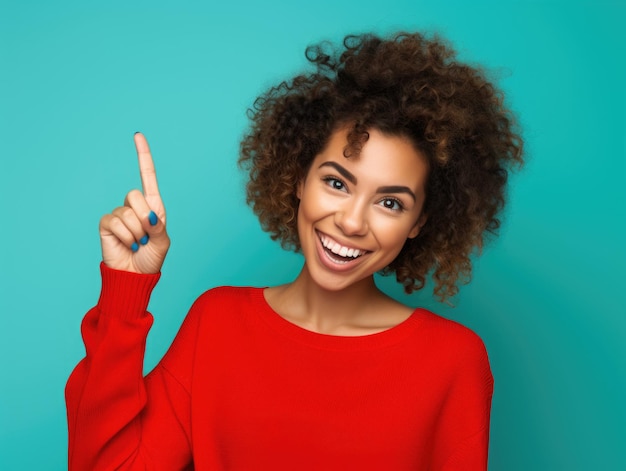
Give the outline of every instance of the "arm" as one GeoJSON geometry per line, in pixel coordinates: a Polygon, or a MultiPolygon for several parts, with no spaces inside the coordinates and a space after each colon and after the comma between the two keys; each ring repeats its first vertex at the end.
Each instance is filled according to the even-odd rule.
{"type": "Polygon", "coordinates": [[[491,403],[493,392],[493,379],[486,350],[481,340],[472,333],[469,342],[462,351],[463,361],[459,367],[442,412],[442,420],[445,425],[442,431],[442,455],[444,459],[440,469],[444,471],[487,471],[491,403]]]}
{"type": "Polygon", "coordinates": [[[160,275],[142,275],[108,269],[104,263],[101,268],[103,281],[102,292],[98,304],[88,312],[83,321],[82,332],[86,348],[86,356],[77,366],[69,378],[66,389],[69,439],[69,470],[132,469],[183,469],[191,460],[190,441],[189,376],[194,340],[195,327],[190,319],[185,322],[174,343],[183,346],[176,349],[176,359],[168,352],[168,365],[177,365],[173,372],[160,364],[144,379],[142,373],[146,336],[152,324],[152,316],[146,312],[149,296],[160,275]]]}
{"type": "MultiPolygon", "coordinates": [[[[165,210],[159,193],[154,166],[148,145],[143,135],[136,133],[135,138],[143,191],[133,190],[126,197],[124,204],[101,218],[100,227],[103,260],[102,267],[102,291],[98,304],[87,313],[81,326],[87,355],[78,365],[70,377],[66,388],[69,440],[69,470],[127,469],[182,469],[190,460],[189,431],[189,385],[179,379],[191,377],[185,370],[192,362],[177,352],[167,364],[176,366],[167,369],[161,364],[144,379],[143,362],[146,338],[153,319],[146,310],[151,292],[158,280],[161,267],[170,244],[165,227],[165,210]]],[[[194,343],[186,332],[193,330],[186,321],[175,342],[188,346],[194,343]]],[[[173,349],[178,352],[193,351],[186,347],[173,349]]]]}

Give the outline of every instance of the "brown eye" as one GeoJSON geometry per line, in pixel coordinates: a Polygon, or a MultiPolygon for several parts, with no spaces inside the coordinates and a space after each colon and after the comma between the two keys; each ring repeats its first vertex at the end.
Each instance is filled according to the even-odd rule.
{"type": "Polygon", "coordinates": [[[393,198],[384,198],[381,202],[381,203],[383,207],[392,211],[400,211],[404,209],[404,208],[401,203],[397,200],[393,198]]]}
{"type": "Polygon", "coordinates": [[[346,187],[343,181],[334,177],[325,177],[323,180],[332,188],[336,190],[342,191],[346,191],[346,187]]]}

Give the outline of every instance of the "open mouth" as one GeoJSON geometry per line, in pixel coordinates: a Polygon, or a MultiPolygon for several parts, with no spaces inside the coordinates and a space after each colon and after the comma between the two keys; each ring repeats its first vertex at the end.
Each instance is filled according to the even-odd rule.
{"type": "Polygon", "coordinates": [[[340,244],[322,233],[318,232],[317,234],[319,238],[325,253],[334,263],[343,264],[348,263],[357,259],[367,253],[368,251],[356,248],[345,246],[340,244]]]}

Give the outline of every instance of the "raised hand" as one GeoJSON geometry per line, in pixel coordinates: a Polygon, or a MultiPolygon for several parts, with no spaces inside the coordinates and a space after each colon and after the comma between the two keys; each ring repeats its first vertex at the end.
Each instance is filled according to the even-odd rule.
{"type": "Polygon", "coordinates": [[[159,272],[170,245],[170,240],[166,231],[166,213],[159,192],[154,165],[148,144],[144,136],[140,133],[136,133],[134,139],[138,157],[143,193],[138,190],[132,190],[127,194],[123,206],[116,208],[109,214],[104,215],[101,219],[99,228],[102,248],[103,261],[110,268],[144,274],[159,272]]]}

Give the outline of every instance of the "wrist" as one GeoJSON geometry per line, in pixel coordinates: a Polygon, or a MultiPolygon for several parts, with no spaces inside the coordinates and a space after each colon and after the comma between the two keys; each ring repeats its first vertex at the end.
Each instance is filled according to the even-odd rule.
{"type": "Polygon", "coordinates": [[[98,307],[103,314],[117,317],[129,320],[136,319],[146,315],[150,296],[160,277],[160,273],[150,274],[142,274],[110,268],[103,261],[100,266],[102,279],[102,287],[100,297],[98,303],[98,307]]]}

